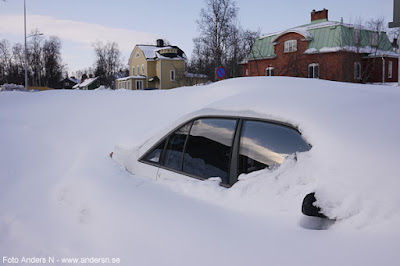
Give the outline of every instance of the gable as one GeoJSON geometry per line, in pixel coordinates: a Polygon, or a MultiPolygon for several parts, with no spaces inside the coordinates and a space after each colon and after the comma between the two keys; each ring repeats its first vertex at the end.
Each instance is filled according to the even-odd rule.
{"type": "Polygon", "coordinates": [[[275,42],[281,37],[287,34],[291,33],[295,33],[301,36],[303,36],[305,41],[311,41],[313,38],[311,34],[307,31],[303,29],[299,28],[300,29],[290,29],[278,34],[273,37],[271,41],[274,42],[275,42]]]}

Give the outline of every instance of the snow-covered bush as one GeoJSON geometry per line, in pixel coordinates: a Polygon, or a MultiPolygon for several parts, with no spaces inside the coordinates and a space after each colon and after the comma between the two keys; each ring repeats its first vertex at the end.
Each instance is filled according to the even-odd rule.
{"type": "Polygon", "coordinates": [[[96,90],[110,90],[110,88],[103,85],[101,85],[101,86],[95,89],[96,90]]]}
{"type": "Polygon", "coordinates": [[[1,85],[0,87],[0,91],[28,91],[24,86],[20,85],[12,84],[6,84],[8,83],[1,85]]]}

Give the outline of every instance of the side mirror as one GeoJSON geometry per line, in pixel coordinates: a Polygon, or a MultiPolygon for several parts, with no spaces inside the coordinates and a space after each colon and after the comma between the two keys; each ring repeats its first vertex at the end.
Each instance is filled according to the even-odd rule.
{"type": "Polygon", "coordinates": [[[316,203],[315,192],[314,192],[305,196],[305,197],[302,204],[302,213],[305,215],[310,216],[323,218],[327,218],[322,212],[321,208],[314,205],[315,201],[316,203]]]}

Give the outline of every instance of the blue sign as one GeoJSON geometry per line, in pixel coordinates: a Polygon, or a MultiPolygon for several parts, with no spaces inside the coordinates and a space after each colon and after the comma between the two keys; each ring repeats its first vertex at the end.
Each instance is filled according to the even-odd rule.
{"type": "Polygon", "coordinates": [[[224,67],[218,67],[216,70],[216,74],[219,79],[221,79],[225,78],[226,74],[226,71],[224,67]]]}

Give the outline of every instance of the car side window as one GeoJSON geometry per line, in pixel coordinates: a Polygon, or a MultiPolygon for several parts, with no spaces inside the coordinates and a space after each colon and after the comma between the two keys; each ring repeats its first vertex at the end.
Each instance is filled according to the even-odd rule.
{"type": "Polygon", "coordinates": [[[201,178],[220,177],[223,183],[227,183],[229,177],[230,161],[234,136],[237,122],[235,119],[205,118],[194,121],[192,126],[184,153],[183,172],[201,178]]]}
{"type": "Polygon", "coordinates": [[[251,121],[245,120],[243,123],[241,132],[239,152],[239,174],[244,173],[248,173],[276,165],[280,165],[288,155],[298,152],[307,151],[311,148],[309,144],[305,142],[298,131],[292,128],[282,125],[260,121],[251,121]]]}
{"type": "Polygon", "coordinates": [[[228,118],[203,117],[190,121],[168,135],[151,149],[141,160],[170,170],[174,170],[200,179],[206,179],[212,177],[220,177],[223,185],[229,186],[234,184],[241,173],[248,173],[281,164],[288,155],[298,152],[308,151],[311,147],[302,137],[299,131],[292,127],[268,121],[226,117],[228,118]]]}
{"type": "Polygon", "coordinates": [[[188,123],[180,128],[176,131],[169,137],[165,153],[163,162],[161,164],[169,168],[177,170],[182,170],[183,151],[189,131],[192,123],[188,123]]]}
{"type": "Polygon", "coordinates": [[[144,160],[148,162],[159,164],[161,159],[162,153],[163,151],[165,146],[166,140],[164,139],[161,143],[144,157],[144,160]]]}

